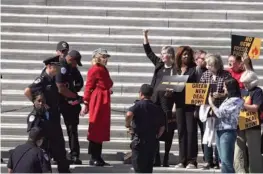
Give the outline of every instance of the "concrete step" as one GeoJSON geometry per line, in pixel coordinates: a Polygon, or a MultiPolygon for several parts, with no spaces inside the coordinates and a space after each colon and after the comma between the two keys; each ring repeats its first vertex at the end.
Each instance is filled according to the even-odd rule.
{"type": "Polygon", "coordinates": [[[191,19],[169,18],[157,18],[123,17],[112,17],[96,16],[92,16],[62,15],[57,15],[31,14],[2,13],[1,22],[18,23],[34,23],[39,24],[37,23],[48,24],[66,24],[62,19],[69,19],[71,25],[74,24],[78,25],[82,24],[95,25],[102,25],[119,26],[117,25],[124,26],[137,26],[160,27],[175,27],[204,28],[231,28],[250,29],[249,24],[253,24],[253,29],[261,29],[263,26],[263,22],[259,20],[221,20],[199,19],[191,19]]]}
{"type": "MultiPolygon", "coordinates": [[[[25,118],[23,122],[16,122],[10,123],[6,122],[2,122],[1,131],[3,136],[25,136],[27,135],[26,128],[27,130],[26,120],[25,118]],[[21,125],[21,129],[19,126],[17,125],[21,125]],[[9,128],[7,127],[10,126],[9,128]]],[[[130,140],[130,136],[127,132],[127,130],[124,125],[124,121],[122,125],[121,125],[119,121],[119,124],[116,124],[116,120],[114,123],[112,120],[111,127],[111,139],[118,139],[120,144],[123,140],[125,144],[126,142],[130,140]]],[[[87,120],[85,124],[84,123],[80,123],[80,124],[78,127],[79,138],[80,137],[82,137],[83,140],[86,140],[88,128],[88,119],[85,120],[87,120]]],[[[175,130],[174,135],[174,144],[178,144],[178,134],[177,130],[175,130]]],[[[61,121],[62,127],[63,132],[64,136],[67,136],[66,128],[63,121],[61,121]]],[[[198,135],[199,144],[201,145],[201,135],[199,130],[198,135]]],[[[118,142],[117,140],[114,142],[118,142]]]]}
{"type": "MultiPolygon", "coordinates": [[[[120,95],[116,97],[111,97],[111,102],[114,103],[120,103],[130,105],[132,105],[135,100],[138,99],[138,95],[140,94],[137,94],[137,96],[126,97],[128,96],[124,94],[125,95],[120,95]]],[[[25,96],[23,95],[2,95],[1,97],[3,102],[8,101],[13,101],[22,102],[27,100],[25,96]]]]}
{"type": "MultiPolygon", "coordinates": [[[[140,87],[143,83],[119,83],[115,81],[113,88],[114,94],[115,92],[118,93],[124,94],[127,93],[138,93],[140,87]]],[[[4,79],[0,82],[2,82],[1,87],[4,90],[13,89],[15,85],[16,89],[22,90],[26,88],[29,84],[33,83],[33,79],[31,80],[27,80],[9,79],[4,79]]],[[[3,77],[4,78],[5,78],[4,74],[3,77]]],[[[145,83],[147,82],[143,82],[145,83]]]]}
{"type": "MultiPolygon", "coordinates": [[[[138,72],[153,73],[154,71],[154,66],[151,62],[150,60],[145,57],[144,59],[148,60],[147,63],[142,63],[144,62],[139,63],[123,62],[118,62],[114,61],[114,58],[110,59],[110,61],[107,66],[108,70],[111,72],[127,73],[132,72],[138,72]]],[[[4,59],[3,56],[0,61],[2,66],[6,69],[10,69],[17,68],[35,70],[43,69],[44,65],[43,64],[43,59],[36,59],[32,60],[26,59],[28,60],[22,59],[16,60],[4,59]]],[[[261,66],[261,64],[263,65],[263,59],[258,59],[260,60],[252,60],[254,67],[255,72],[260,75],[263,75],[263,66],[261,66]]],[[[78,67],[80,71],[84,72],[90,68],[91,66],[91,62],[87,60],[83,60],[82,62],[83,66],[82,67],[78,67]]],[[[227,59],[223,59],[223,61],[225,65],[225,69],[229,68],[228,67],[228,61],[227,59]]]]}
{"type": "MultiPolygon", "coordinates": [[[[129,138],[114,138],[114,137],[108,142],[103,143],[103,148],[107,149],[111,149],[113,150],[117,148],[119,150],[124,150],[129,151],[131,142],[129,138]]],[[[28,137],[29,136],[24,136],[18,135],[20,136],[14,136],[2,135],[1,138],[1,147],[8,147],[12,148],[17,146],[18,145],[22,144],[27,141],[28,137]]],[[[80,145],[81,148],[86,149],[88,148],[89,143],[87,140],[86,136],[84,137],[79,137],[79,141],[80,145]]],[[[175,139],[171,148],[171,151],[179,151],[179,148],[178,139],[175,139]]],[[[64,136],[64,138],[66,142],[66,147],[69,148],[68,139],[68,138],[65,133],[64,136]]],[[[165,143],[161,142],[161,150],[164,150],[164,144],[165,143]]],[[[201,146],[199,146],[199,150],[201,154],[201,146]]],[[[199,140],[199,145],[201,144],[201,140],[199,140]]]]}
{"type": "MultiPolygon", "coordinates": [[[[136,82],[147,83],[149,83],[152,77],[152,73],[134,72],[121,73],[117,72],[110,72],[111,77],[113,81],[125,82],[129,82],[130,83],[134,81],[134,78],[136,78],[136,82]]],[[[41,70],[30,70],[30,71],[26,69],[3,69],[0,71],[2,75],[3,73],[3,78],[5,78],[10,79],[8,78],[15,79],[32,79],[32,82],[41,72],[41,70]]],[[[84,72],[82,71],[81,73],[83,78],[86,79],[86,73],[88,72],[84,72]]]]}
{"type": "MultiPolygon", "coordinates": [[[[75,6],[73,9],[72,6],[33,6],[23,5],[19,6],[9,5],[2,5],[2,13],[22,13],[33,14],[37,13],[44,14],[58,14],[77,15],[81,14],[84,15],[88,15],[111,16],[117,16],[130,17],[128,16],[139,17],[143,16],[145,17],[174,18],[172,17],[181,18],[192,18],[203,19],[207,18],[208,13],[210,19],[242,19],[259,20],[263,19],[258,15],[263,13],[262,11],[254,11],[241,9],[239,10],[233,10],[233,6],[231,10],[205,9],[177,9],[179,8],[173,9],[151,8],[138,8],[122,7],[124,8],[116,7],[109,7],[105,5],[99,7],[91,6],[75,6]],[[55,8],[57,10],[52,10],[55,8]],[[27,8],[26,10],[23,8],[27,8]]],[[[253,6],[252,6],[252,8],[258,8],[253,6]]]]}
{"type": "MultiPolygon", "coordinates": [[[[84,44],[72,44],[68,43],[70,44],[70,49],[80,50],[81,51],[83,50],[88,51],[92,51],[98,48],[98,47],[102,47],[110,52],[118,52],[137,53],[144,53],[144,49],[142,43],[139,43],[135,45],[129,44],[125,45],[103,44],[97,45],[92,43],[84,44]]],[[[30,50],[31,49],[39,50],[37,49],[41,48],[44,50],[51,50],[55,49],[55,45],[58,43],[52,43],[54,42],[48,43],[49,42],[44,43],[38,42],[36,41],[31,43],[25,42],[20,42],[6,41],[8,42],[2,41],[1,46],[2,49],[10,49],[8,48],[17,49],[30,50]]],[[[230,53],[230,47],[225,46],[219,47],[221,46],[209,46],[204,45],[196,46],[196,48],[194,44],[193,49],[202,49],[207,51],[207,52],[224,54],[226,53],[230,53]]],[[[162,47],[162,45],[158,45],[156,46],[154,45],[150,47],[152,47],[153,51],[159,54],[160,50],[162,47]]],[[[172,45],[175,49],[180,45],[172,45]]],[[[113,59],[113,61],[117,61],[115,60],[113,59]]]]}
{"type": "Polygon", "coordinates": [[[141,34],[144,28],[149,28],[153,35],[167,36],[200,37],[230,37],[231,33],[237,32],[241,35],[248,35],[246,34],[254,35],[258,37],[263,37],[263,30],[249,29],[251,30],[236,29],[208,28],[200,28],[178,27],[169,28],[165,27],[157,27],[153,28],[146,26],[137,27],[129,26],[120,26],[98,25],[78,25],[56,24],[43,24],[15,23],[2,23],[2,32],[19,32],[23,31],[37,33],[53,33],[55,32],[67,34],[73,34],[77,33],[86,34],[99,34],[118,35],[122,35],[141,34]]]}
{"type": "MultiPolygon", "coordinates": [[[[102,151],[102,157],[103,157],[105,161],[123,161],[124,159],[124,154],[125,154],[131,150],[117,150],[116,147],[113,151],[113,149],[107,149],[103,148],[102,151]]],[[[179,159],[178,158],[179,152],[177,151],[170,151],[169,161],[171,165],[173,165],[177,164],[179,159]]],[[[85,148],[81,148],[80,151],[80,159],[84,160],[88,160],[90,159],[90,155],[88,153],[88,147],[85,148]]],[[[9,150],[14,149],[10,147],[1,147],[1,156],[4,158],[8,158],[9,156],[9,150]]],[[[203,163],[203,153],[202,155],[201,152],[198,154],[197,161],[199,163],[203,163]]],[[[163,155],[164,151],[162,149],[161,152],[161,159],[163,159],[163,155]]],[[[69,151],[68,147],[66,150],[69,151]]]]}
{"type": "MultiPolygon", "coordinates": [[[[108,162],[112,165],[109,167],[96,167],[88,165],[89,163],[89,161],[83,161],[83,164],[81,165],[70,165],[70,169],[72,173],[110,173],[114,171],[114,173],[130,173],[134,172],[132,166],[129,164],[123,164],[122,162],[118,161],[110,161],[108,162]]],[[[153,172],[154,173],[200,173],[204,172],[200,168],[205,164],[201,163],[199,164],[198,165],[198,169],[175,169],[174,166],[166,167],[154,167],[153,172]]],[[[5,162],[1,164],[1,171],[7,171],[6,165],[9,159],[5,158],[4,161],[5,162]]],[[[209,169],[211,170],[204,171],[207,173],[218,173],[221,171],[219,170],[209,169]]],[[[53,174],[57,172],[57,165],[52,165],[53,174]]]]}
{"type": "MultiPolygon", "coordinates": [[[[134,82],[134,79],[136,79],[136,83],[150,83],[152,76],[153,73],[137,72],[110,72],[111,77],[114,82],[125,82],[129,83],[134,82]]],[[[0,71],[2,75],[3,73],[3,78],[8,79],[20,79],[31,80],[33,81],[41,72],[41,70],[37,70],[19,69],[3,69],[0,71]]],[[[83,79],[86,79],[86,73],[88,72],[81,71],[81,72],[83,79]]],[[[263,76],[260,76],[259,74],[259,79],[263,79],[263,76]]],[[[260,83],[260,87],[262,85],[261,81],[260,83]]]]}

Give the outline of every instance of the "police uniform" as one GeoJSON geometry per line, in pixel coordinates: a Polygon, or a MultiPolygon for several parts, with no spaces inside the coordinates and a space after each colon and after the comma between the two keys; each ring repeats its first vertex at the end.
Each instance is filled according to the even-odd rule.
{"type": "Polygon", "coordinates": [[[36,146],[36,141],[42,137],[44,136],[42,135],[41,134],[41,129],[35,128],[29,132],[29,138],[30,140],[24,144],[18,146],[13,150],[10,151],[10,157],[8,162],[7,167],[12,170],[12,173],[51,173],[52,171],[50,161],[48,156],[45,152],[45,151],[40,148],[36,146]]]}
{"type": "Polygon", "coordinates": [[[161,108],[153,103],[151,100],[143,99],[135,103],[135,105],[130,108],[129,107],[129,111],[133,113],[132,127],[134,134],[134,136],[130,146],[132,150],[132,164],[134,169],[136,173],[152,173],[153,169],[154,158],[156,150],[157,142],[158,142],[157,135],[160,127],[164,126],[164,114],[161,108]]]}
{"type": "MultiPolygon", "coordinates": [[[[36,79],[29,87],[31,89],[31,93],[33,93],[37,91],[41,91],[44,95],[46,102],[47,105],[49,106],[48,113],[45,113],[45,116],[43,116],[46,120],[44,121],[48,121],[48,128],[44,131],[47,136],[49,147],[51,155],[53,156],[58,163],[58,171],[61,172],[69,172],[69,163],[66,158],[65,141],[63,135],[62,129],[60,123],[59,100],[59,95],[57,86],[55,82],[55,79],[50,76],[45,72],[38,77],[36,79]]],[[[47,59],[45,60],[44,61],[45,65],[52,64],[60,65],[59,61],[58,56],[47,59]]],[[[30,119],[32,120],[34,115],[35,118],[38,117],[33,110],[32,115],[29,115],[28,120],[28,121],[31,125],[30,119]]]]}
{"type": "MultiPolygon", "coordinates": [[[[79,114],[81,110],[81,107],[79,103],[75,105],[72,105],[71,102],[75,101],[80,99],[80,103],[81,101],[81,97],[77,96],[79,97],[77,99],[73,99],[67,98],[62,95],[60,95],[60,111],[63,116],[65,124],[67,129],[67,133],[69,138],[69,146],[71,150],[70,154],[71,158],[74,163],[80,163],[81,165],[81,161],[79,160],[80,150],[78,135],[79,114]]],[[[77,68],[73,68],[67,63],[66,59],[60,59],[61,68],[56,77],[56,83],[60,83],[65,84],[68,89],[72,92],[76,93],[80,91],[83,85],[83,80],[81,75],[77,68]]],[[[74,50],[73,50],[68,53],[68,55],[77,59],[78,66],[82,66],[81,61],[80,63],[81,56],[79,52],[74,50]]]]}

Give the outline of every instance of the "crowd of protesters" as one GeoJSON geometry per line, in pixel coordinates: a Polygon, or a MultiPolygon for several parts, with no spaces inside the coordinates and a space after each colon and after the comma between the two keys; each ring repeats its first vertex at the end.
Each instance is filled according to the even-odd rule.
{"type": "MultiPolygon", "coordinates": [[[[143,30],[144,42],[144,48],[146,55],[154,65],[154,74],[151,83],[153,90],[151,101],[163,109],[165,122],[165,131],[158,141],[165,141],[165,152],[162,166],[166,167],[169,166],[169,154],[172,144],[175,129],[177,128],[178,132],[179,150],[179,159],[178,164],[174,167],[179,168],[193,169],[197,167],[198,143],[198,126],[201,133],[202,151],[203,149],[205,165],[201,168],[206,169],[216,168],[217,169],[221,168],[222,173],[246,172],[255,173],[259,173],[263,172],[262,149],[261,123],[245,130],[240,130],[239,125],[239,115],[242,110],[256,113],[259,121],[262,121],[261,113],[263,112],[263,94],[262,89],[258,87],[259,81],[256,73],[254,72],[251,59],[245,53],[243,57],[232,55],[228,56],[228,68],[225,69],[221,56],[216,54],[209,54],[202,50],[193,51],[192,47],[186,46],[182,46],[175,48],[168,46],[164,46],[161,50],[161,54],[160,58],[152,51],[148,37],[148,30],[143,30]],[[174,75],[188,75],[187,83],[205,83],[213,85],[208,95],[208,104],[204,105],[185,105],[185,99],[186,91],[178,92],[169,90],[165,91],[161,90],[158,87],[164,76],[172,76],[174,75]]],[[[155,158],[153,162],[153,166],[161,166],[159,149],[159,145],[157,145],[155,158]]],[[[133,118],[135,120],[144,115],[140,115],[133,118]]],[[[141,173],[147,171],[142,167],[141,173]]]]}
{"type": "MultiPolygon", "coordinates": [[[[201,147],[203,152],[205,164],[202,169],[221,168],[222,173],[246,172],[263,173],[261,124],[243,130],[239,129],[239,116],[241,111],[256,112],[260,121],[263,110],[263,92],[259,86],[259,79],[253,69],[252,62],[246,54],[242,57],[231,55],[227,58],[229,68],[225,69],[221,56],[200,50],[194,51],[190,46],[181,46],[177,48],[170,46],[163,46],[160,58],[152,51],[148,37],[149,30],[143,30],[144,41],[143,45],[146,55],[155,67],[152,80],[150,85],[145,84],[141,87],[139,101],[128,110],[126,118],[126,127],[132,130],[133,136],[131,145],[132,153],[132,164],[136,172],[146,172],[151,173],[153,166],[160,166],[169,167],[169,154],[173,143],[174,131],[178,130],[179,158],[175,168],[194,169],[198,167],[198,127],[201,133],[201,147]],[[187,83],[206,83],[214,86],[208,95],[208,104],[202,105],[185,105],[185,96],[187,92],[184,88],[181,92],[170,90],[162,91],[158,87],[164,76],[175,76],[173,75],[188,76],[187,83]],[[160,157],[160,141],[165,141],[165,151],[162,163],[160,157]]],[[[53,147],[44,147],[47,152],[51,149],[50,158],[57,160],[59,169],[63,172],[69,172],[69,164],[81,164],[79,157],[78,130],[77,126],[79,122],[78,118],[71,119],[67,125],[68,134],[70,139],[71,155],[69,162],[65,162],[65,146],[59,117],[60,113],[65,115],[72,112],[74,116],[89,114],[89,122],[87,138],[89,142],[90,165],[99,166],[106,166],[111,165],[102,159],[102,146],[104,141],[110,141],[110,110],[113,82],[106,66],[110,56],[106,50],[99,48],[93,52],[91,66],[88,72],[83,97],[77,95],[83,85],[77,86],[75,80],[81,77],[76,65],[82,66],[80,53],[74,50],[70,51],[67,43],[63,41],[58,44],[58,49],[62,54],[44,61],[46,68],[33,84],[27,88],[25,94],[33,103],[32,96],[39,92],[45,102],[41,102],[43,106],[43,111],[34,107],[34,115],[30,114],[27,123],[43,129],[39,123],[32,124],[38,116],[46,119],[39,120],[52,125],[53,130],[56,126],[62,143],[61,149],[50,143],[53,147]],[[51,106],[51,100],[55,97],[61,99],[51,106]],[[58,105],[62,107],[62,102],[66,113],[56,109],[58,105]],[[80,107],[80,103],[85,104],[81,111],[73,108],[80,107]],[[47,88],[49,83],[53,88],[47,88]],[[56,125],[51,121],[56,120],[56,125]],[[73,76],[77,72],[78,77],[73,76]],[[61,152],[56,153],[59,148],[61,152]],[[49,117],[45,118],[48,112],[49,117]]],[[[47,135],[47,141],[52,141],[53,135],[47,135]]],[[[14,171],[13,165],[9,165],[10,171],[14,171]]]]}

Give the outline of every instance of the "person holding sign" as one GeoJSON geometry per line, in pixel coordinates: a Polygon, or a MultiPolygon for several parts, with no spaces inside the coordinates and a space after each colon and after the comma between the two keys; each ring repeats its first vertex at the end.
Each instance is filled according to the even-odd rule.
{"type": "MultiPolygon", "coordinates": [[[[165,152],[163,162],[163,166],[168,168],[169,164],[169,154],[171,147],[174,135],[174,131],[176,127],[176,123],[175,120],[173,112],[172,114],[172,109],[174,104],[174,100],[173,95],[175,94],[171,91],[161,91],[157,89],[162,80],[164,76],[171,76],[176,74],[175,65],[175,55],[174,48],[170,46],[164,46],[161,50],[161,58],[157,57],[153,51],[152,50],[149,43],[148,36],[148,30],[144,30],[143,32],[144,40],[144,49],[147,56],[155,66],[154,75],[152,79],[151,86],[153,87],[154,91],[152,98],[151,98],[154,103],[158,105],[162,108],[166,115],[166,130],[165,132],[159,140],[161,141],[165,141],[165,152]]],[[[159,145],[157,147],[157,151],[155,159],[155,166],[160,166],[161,164],[160,160],[159,145]]]]}
{"type": "Polygon", "coordinates": [[[261,137],[260,114],[262,114],[263,108],[263,93],[262,89],[258,87],[259,80],[255,72],[251,71],[245,71],[241,77],[240,80],[248,91],[247,95],[243,98],[245,99],[244,110],[241,111],[239,119],[239,130],[237,135],[237,139],[235,147],[235,154],[234,163],[235,171],[239,173],[247,173],[245,172],[254,173],[263,173],[263,163],[261,153],[261,137]],[[246,154],[246,148],[249,151],[246,154]],[[245,156],[248,155],[248,157],[245,156]]]}
{"type": "MultiPolygon", "coordinates": [[[[176,92],[175,96],[176,108],[176,119],[178,131],[179,143],[179,163],[174,167],[178,168],[182,168],[193,169],[197,167],[197,161],[196,161],[198,149],[197,134],[197,120],[194,116],[195,109],[195,105],[185,105],[185,89],[180,92],[176,92]]],[[[187,83],[197,83],[196,66],[192,49],[188,46],[181,46],[177,49],[176,58],[176,66],[177,74],[182,76],[188,75],[187,83]]]]}
{"type": "Polygon", "coordinates": [[[230,77],[229,79],[225,80],[224,85],[224,91],[227,97],[218,108],[215,104],[214,98],[210,94],[208,101],[217,119],[215,123],[216,137],[216,143],[222,165],[221,170],[222,173],[235,173],[234,167],[233,167],[235,143],[237,135],[237,129],[239,113],[243,107],[244,102],[242,98],[241,99],[241,94],[238,82],[234,78],[230,77]]]}
{"type": "MultiPolygon", "coordinates": [[[[230,73],[224,70],[224,67],[223,62],[220,55],[217,55],[207,54],[205,58],[207,65],[207,67],[208,71],[204,72],[199,82],[200,83],[206,83],[211,84],[210,92],[213,96],[215,100],[214,101],[215,106],[218,107],[222,104],[226,97],[226,95],[224,92],[224,83],[226,79],[231,77],[230,73]]],[[[206,143],[204,146],[205,161],[207,162],[203,167],[203,169],[207,169],[212,168],[215,166],[215,168],[219,168],[219,160],[216,145],[214,150],[215,158],[213,163],[213,147],[209,147],[206,143]]],[[[214,116],[216,114],[212,113],[209,115],[214,116]]]]}

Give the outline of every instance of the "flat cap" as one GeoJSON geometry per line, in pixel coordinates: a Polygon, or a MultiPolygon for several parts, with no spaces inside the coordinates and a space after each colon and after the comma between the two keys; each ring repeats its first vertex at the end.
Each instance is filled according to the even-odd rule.
{"type": "Polygon", "coordinates": [[[140,92],[145,96],[151,97],[153,94],[153,87],[151,85],[147,84],[143,84],[140,89],[140,92]]]}
{"type": "Polygon", "coordinates": [[[81,66],[82,66],[81,59],[82,56],[81,55],[79,52],[80,51],[75,50],[71,50],[68,54],[68,55],[76,60],[78,65],[81,66]]]}
{"type": "Polygon", "coordinates": [[[94,49],[92,56],[93,57],[97,54],[106,55],[107,57],[111,57],[109,53],[108,55],[108,51],[105,49],[99,48],[95,50],[94,49]]]}
{"type": "Polygon", "coordinates": [[[46,65],[50,65],[48,64],[52,65],[55,65],[60,66],[59,60],[59,56],[53,56],[55,57],[51,57],[44,60],[43,63],[46,65]]]}
{"type": "Polygon", "coordinates": [[[60,41],[57,45],[57,49],[58,51],[69,50],[69,44],[65,41],[60,41]]]}

